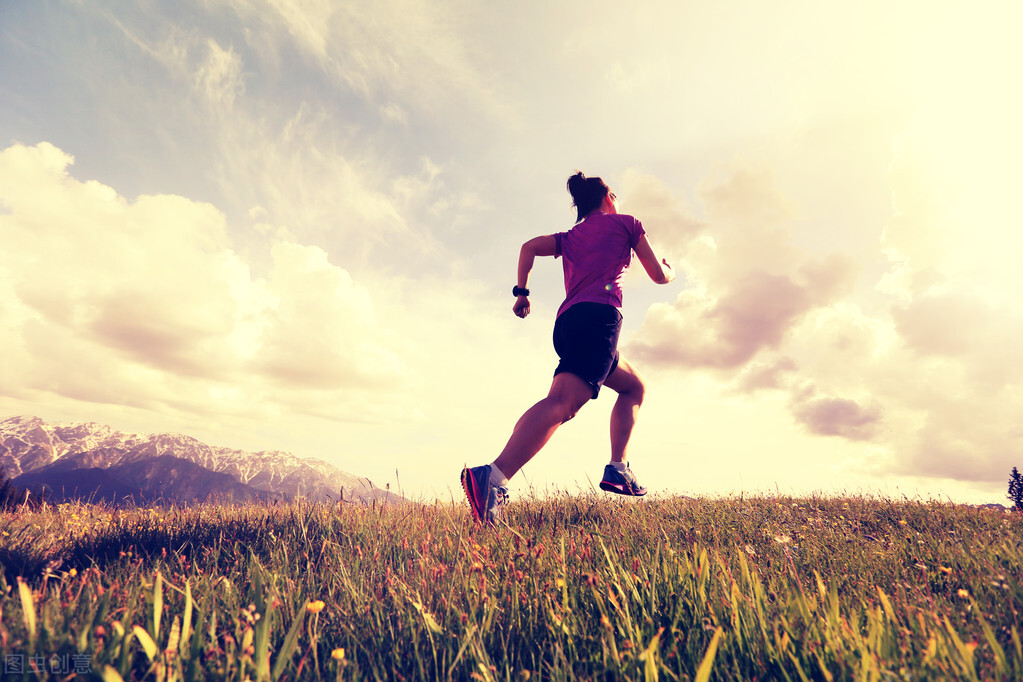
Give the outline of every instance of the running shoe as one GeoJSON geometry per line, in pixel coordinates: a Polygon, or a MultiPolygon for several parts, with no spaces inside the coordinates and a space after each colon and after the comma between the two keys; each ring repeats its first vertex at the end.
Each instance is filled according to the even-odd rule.
{"type": "Polygon", "coordinates": [[[620,471],[612,465],[608,463],[605,467],[602,480],[599,485],[602,490],[618,494],[630,496],[642,496],[647,493],[647,489],[640,484],[628,464],[624,471],[620,471]]]}
{"type": "Polygon", "coordinates": [[[490,485],[491,464],[471,468],[465,467],[461,474],[461,482],[470,506],[474,520],[482,524],[495,525],[508,498],[508,488],[490,485]]]}

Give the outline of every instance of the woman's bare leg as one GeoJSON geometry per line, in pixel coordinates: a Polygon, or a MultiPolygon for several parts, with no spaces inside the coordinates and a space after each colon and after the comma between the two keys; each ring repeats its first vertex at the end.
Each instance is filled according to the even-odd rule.
{"type": "Polygon", "coordinates": [[[604,385],[618,393],[618,398],[612,410],[610,423],[611,461],[625,463],[628,444],[644,397],[645,387],[642,379],[633,366],[620,355],[618,366],[607,379],[604,385]]]}
{"type": "Polygon", "coordinates": [[[538,402],[526,411],[518,421],[507,444],[495,462],[498,468],[506,477],[511,478],[546,444],[560,425],[573,417],[576,413],[592,396],[592,391],[589,385],[576,375],[566,372],[562,372],[554,377],[548,396],[538,402]]]}

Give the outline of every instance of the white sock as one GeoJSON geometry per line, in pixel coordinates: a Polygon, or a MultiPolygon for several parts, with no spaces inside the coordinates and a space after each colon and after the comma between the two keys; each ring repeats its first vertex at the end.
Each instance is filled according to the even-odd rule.
{"type": "Polygon", "coordinates": [[[620,472],[624,472],[628,467],[627,462],[618,462],[612,461],[608,463],[620,472]]]}
{"type": "Polygon", "coordinates": [[[497,467],[496,462],[491,464],[490,479],[490,485],[497,487],[506,487],[509,482],[509,478],[497,467]]]}

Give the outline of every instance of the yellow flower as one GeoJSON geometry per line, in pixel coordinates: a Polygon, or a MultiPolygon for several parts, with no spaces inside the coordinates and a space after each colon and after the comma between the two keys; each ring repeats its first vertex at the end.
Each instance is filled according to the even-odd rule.
{"type": "Polygon", "coordinates": [[[948,574],[952,574],[952,570],[950,567],[940,566],[939,568],[941,572],[948,574]]]}
{"type": "Polygon", "coordinates": [[[324,602],[320,600],[316,600],[307,603],[306,610],[310,613],[316,614],[323,610],[325,606],[324,602]]]}
{"type": "Polygon", "coordinates": [[[966,589],[960,588],[957,593],[959,597],[964,598],[969,598],[969,593],[966,589]]]}
{"type": "Polygon", "coordinates": [[[77,574],[77,569],[73,568],[71,568],[68,573],[70,577],[75,577],[77,574]]]}
{"type": "Polygon", "coordinates": [[[339,661],[343,660],[345,657],[345,648],[337,648],[332,651],[332,658],[339,661]]]}
{"type": "Polygon", "coordinates": [[[565,581],[563,578],[559,578],[557,579],[556,580],[556,586],[560,588],[565,586],[565,581]]]}
{"type": "Polygon", "coordinates": [[[901,526],[905,526],[907,525],[907,521],[903,519],[900,519],[899,524],[901,526]]]}

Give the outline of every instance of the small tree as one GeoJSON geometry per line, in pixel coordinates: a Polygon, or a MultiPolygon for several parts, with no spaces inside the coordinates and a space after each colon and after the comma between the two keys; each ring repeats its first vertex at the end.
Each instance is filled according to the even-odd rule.
{"type": "Polygon", "coordinates": [[[1014,504],[1014,508],[1019,511],[1023,511],[1023,475],[1021,475],[1016,467],[1013,467],[1008,484],[1008,492],[1007,496],[1014,504]]]}
{"type": "Polygon", "coordinates": [[[15,486],[13,482],[8,476],[4,468],[0,465],[0,511],[6,511],[14,509],[20,505],[27,504],[31,507],[36,507],[41,503],[43,498],[39,494],[30,493],[15,486]]]}
{"type": "Polygon", "coordinates": [[[17,504],[18,490],[13,484],[10,478],[8,477],[4,468],[0,467],[0,510],[7,510],[12,508],[17,504]]]}

